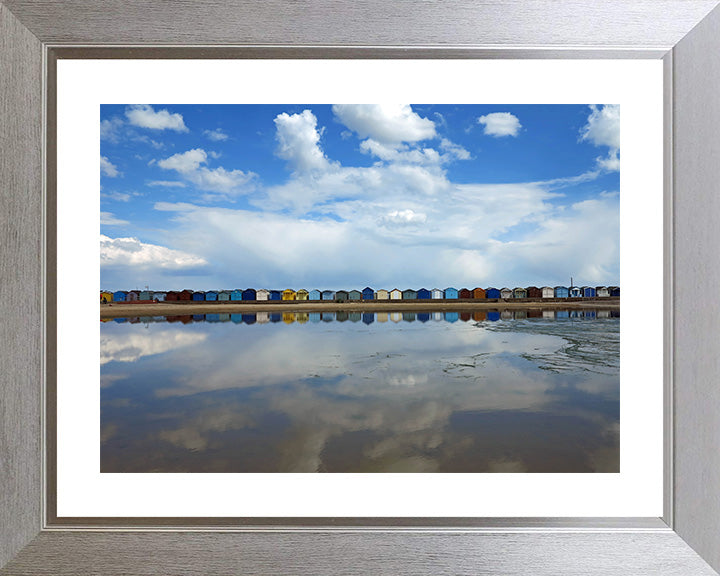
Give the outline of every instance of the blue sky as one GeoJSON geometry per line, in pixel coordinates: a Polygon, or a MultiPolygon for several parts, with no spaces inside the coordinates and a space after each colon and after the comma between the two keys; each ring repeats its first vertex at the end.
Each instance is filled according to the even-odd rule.
{"type": "Polygon", "coordinates": [[[608,105],[101,105],[101,284],[104,289],[226,289],[252,287],[310,289],[407,288],[568,285],[571,275],[577,285],[619,285],[619,186],[620,106],[608,105]]]}

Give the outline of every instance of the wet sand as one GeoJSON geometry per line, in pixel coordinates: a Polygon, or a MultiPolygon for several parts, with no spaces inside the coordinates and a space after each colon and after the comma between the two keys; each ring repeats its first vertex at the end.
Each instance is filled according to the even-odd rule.
{"type": "Polygon", "coordinates": [[[430,300],[408,301],[397,300],[391,301],[354,301],[340,302],[305,301],[199,302],[165,302],[136,304],[122,303],[100,304],[100,318],[180,315],[214,313],[292,312],[320,312],[343,311],[349,312],[432,311],[491,310],[514,309],[589,309],[616,310],[620,308],[620,298],[601,298],[599,299],[567,300],[527,300],[519,301],[507,300],[475,301],[471,300],[445,301],[430,300]]]}

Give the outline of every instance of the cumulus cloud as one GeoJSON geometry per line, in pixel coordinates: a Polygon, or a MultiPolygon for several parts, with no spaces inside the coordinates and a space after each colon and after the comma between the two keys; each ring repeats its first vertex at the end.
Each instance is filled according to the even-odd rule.
{"type": "Polygon", "coordinates": [[[402,104],[340,104],[332,106],[333,112],[340,122],[350,129],[357,133],[360,138],[369,138],[377,142],[387,145],[394,145],[404,142],[415,142],[436,137],[435,125],[433,121],[422,117],[413,111],[410,105],[402,104]]]}
{"type": "Polygon", "coordinates": [[[178,132],[188,132],[189,130],[184,123],[183,116],[178,113],[171,113],[166,109],[155,111],[151,105],[132,105],[126,109],[125,114],[130,124],[136,126],[156,130],[172,130],[178,132]]]}
{"type": "Polygon", "coordinates": [[[104,156],[101,156],[100,161],[100,165],[101,173],[106,176],[112,178],[120,176],[121,174],[115,165],[110,162],[108,158],[104,156]]]}
{"type": "Polygon", "coordinates": [[[320,134],[317,128],[317,119],[311,111],[306,109],[302,113],[290,115],[286,113],[279,114],[274,120],[276,128],[276,138],[278,143],[277,154],[280,158],[286,159],[297,172],[306,172],[316,170],[327,170],[330,164],[319,144],[320,134]]]}
{"type": "Polygon", "coordinates": [[[201,267],[208,264],[204,258],[162,246],[145,243],[136,238],[111,238],[101,234],[100,241],[100,248],[101,266],[106,267],[129,266],[139,269],[183,270],[201,267]]]}
{"type": "Polygon", "coordinates": [[[225,197],[240,194],[249,191],[249,186],[255,177],[255,173],[238,170],[227,170],[222,167],[212,169],[202,165],[208,162],[208,154],[205,150],[199,148],[176,154],[170,157],[156,162],[161,169],[176,171],[199,189],[205,191],[214,193],[205,197],[212,200],[214,195],[225,197]]]}
{"type": "Polygon", "coordinates": [[[213,141],[222,141],[226,140],[230,137],[223,132],[221,128],[218,128],[214,130],[205,130],[203,133],[207,138],[213,141]]]}
{"type": "Polygon", "coordinates": [[[182,174],[189,174],[199,169],[200,165],[207,162],[207,153],[202,149],[193,149],[185,152],[176,154],[168,158],[158,161],[158,166],[167,170],[174,170],[182,174]]]}
{"type": "Polygon", "coordinates": [[[511,113],[507,112],[498,112],[481,116],[477,120],[478,123],[484,126],[484,134],[495,137],[517,136],[522,126],[518,118],[511,113]]]}
{"type": "Polygon", "coordinates": [[[608,147],[609,149],[606,157],[597,157],[597,167],[609,171],[618,171],[620,167],[619,151],[620,147],[620,105],[606,105],[602,106],[590,105],[591,112],[586,123],[580,131],[581,140],[589,142],[598,147],[608,147]]]}
{"type": "Polygon", "coordinates": [[[581,139],[589,141],[596,146],[607,146],[614,149],[620,149],[620,105],[607,105],[599,107],[595,105],[590,105],[591,112],[584,127],[581,130],[581,139]]]}

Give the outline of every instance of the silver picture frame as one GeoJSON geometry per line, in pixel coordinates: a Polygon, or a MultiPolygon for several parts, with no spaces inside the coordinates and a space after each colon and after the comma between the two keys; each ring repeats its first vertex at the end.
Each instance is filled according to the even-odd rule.
{"type": "Polygon", "coordinates": [[[720,277],[717,264],[720,164],[720,0],[614,0],[607,2],[534,0],[455,0],[451,2],[316,0],[304,2],[233,0],[177,1],[149,0],[0,0],[0,441],[0,574],[230,574],[495,574],[714,575],[720,568],[720,397],[720,345],[714,335],[720,310],[714,291],[720,277]],[[54,514],[54,407],[52,389],[54,358],[54,139],[54,66],[59,58],[636,58],[663,59],[665,75],[665,270],[664,274],[665,386],[665,498],[662,518],[398,518],[220,519],[65,519],[54,514]]]}

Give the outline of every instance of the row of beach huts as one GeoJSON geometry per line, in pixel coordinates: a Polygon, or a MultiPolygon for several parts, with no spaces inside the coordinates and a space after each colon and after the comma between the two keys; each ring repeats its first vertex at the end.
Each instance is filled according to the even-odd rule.
{"type": "Polygon", "coordinates": [[[125,290],[113,291],[100,291],[100,303],[119,302],[149,302],[180,301],[194,302],[304,301],[321,301],[334,302],[355,301],[466,300],[494,299],[498,300],[521,299],[615,298],[620,296],[620,288],[616,286],[573,286],[531,287],[493,288],[457,289],[450,287],[445,289],[391,290],[366,288],[362,290],[291,290],[248,289],[197,291],[189,290],[175,291],[125,290]]]}
{"type": "Polygon", "coordinates": [[[505,310],[482,310],[458,312],[449,311],[441,312],[342,312],[266,312],[235,314],[225,313],[166,316],[146,316],[109,318],[101,319],[102,322],[131,323],[170,323],[179,322],[185,324],[196,322],[206,322],[210,323],[225,322],[250,325],[272,323],[298,324],[324,322],[361,322],[365,324],[392,322],[426,322],[430,320],[452,322],[515,320],[539,318],[546,319],[597,319],[620,318],[620,310],[543,310],[539,309],[521,310],[505,310]]]}

